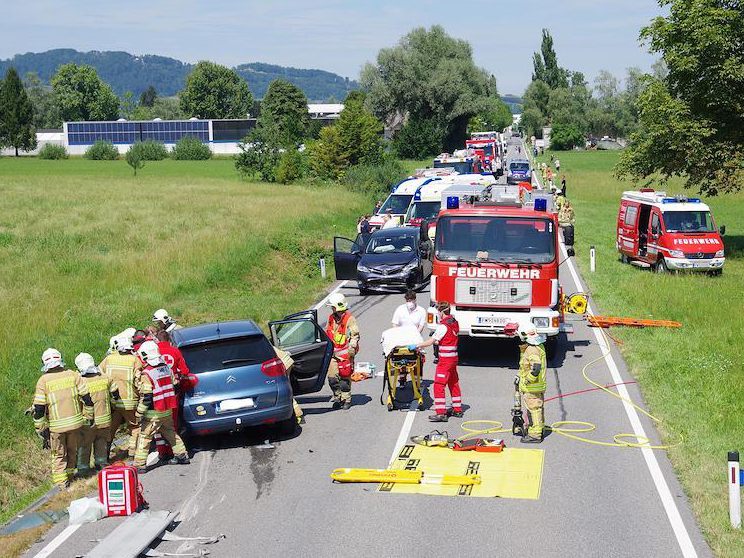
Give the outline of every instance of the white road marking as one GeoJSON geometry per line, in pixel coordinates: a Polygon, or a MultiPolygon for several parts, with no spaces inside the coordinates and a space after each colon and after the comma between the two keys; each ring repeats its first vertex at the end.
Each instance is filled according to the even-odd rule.
{"type": "Polygon", "coordinates": [[[314,310],[318,310],[325,305],[330,297],[344,287],[348,281],[344,280],[339,283],[333,290],[329,292],[329,294],[313,307],[314,310]]]}
{"type": "Polygon", "coordinates": [[[389,465],[392,465],[396,458],[400,450],[408,441],[410,433],[415,417],[416,417],[417,401],[413,401],[406,415],[406,417],[402,426],[392,454],[389,461],[389,465]]]}
{"type": "Polygon", "coordinates": [[[47,558],[73,534],[83,525],[81,524],[76,524],[74,525],[70,525],[66,528],[58,535],[38,553],[33,558],[47,558]]]}
{"type": "MultiPolygon", "coordinates": [[[[641,451],[679,545],[684,557],[689,558],[697,558],[697,553],[679,511],[653,450],[642,447],[641,451]]],[[[599,328],[591,328],[602,352],[606,353],[605,360],[614,382],[618,384],[624,381],[619,371],[606,341],[599,328]]],[[[633,429],[634,434],[640,438],[647,438],[636,409],[627,402],[623,400],[623,406],[633,429]]],[[[567,264],[574,283],[579,291],[585,292],[580,279],[571,259],[566,254],[565,247],[561,241],[561,250],[563,257],[567,259],[567,264]]],[[[625,385],[618,385],[617,389],[619,394],[626,399],[631,399],[625,385]]],[[[587,308],[588,313],[594,313],[590,304],[587,308]]]]}

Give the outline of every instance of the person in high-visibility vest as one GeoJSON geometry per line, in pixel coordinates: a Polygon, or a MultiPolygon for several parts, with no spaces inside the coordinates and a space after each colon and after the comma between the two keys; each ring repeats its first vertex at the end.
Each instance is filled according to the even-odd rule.
{"type": "Polygon", "coordinates": [[[91,451],[93,452],[94,464],[97,470],[107,465],[108,461],[109,446],[111,439],[111,400],[119,400],[119,392],[115,385],[110,378],[101,374],[91,355],[87,353],[80,353],[75,359],[75,364],[89,391],[94,406],[94,417],[92,426],[85,425],[81,429],[81,437],[77,455],[77,464],[78,474],[85,475],[90,472],[91,456],[91,451]]]}
{"type": "Polygon", "coordinates": [[[429,416],[429,420],[433,422],[448,422],[448,416],[459,417],[463,416],[461,393],[457,368],[458,360],[459,325],[455,318],[450,313],[450,303],[445,301],[440,301],[436,305],[439,316],[438,324],[432,337],[416,345],[409,345],[409,350],[416,350],[424,348],[436,343],[439,348],[439,356],[435,371],[433,390],[435,414],[429,416]],[[452,410],[448,413],[446,406],[446,395],[445,388],[449,388],[452,402],[452,410]]]}
{"type": "Polygon", "coordinates": [[[360,334],[356,319],[349,311],[345,296],[340,293],[334,293],[329,298],[328,305],[333,309],[329,317],[326,328],[326,333],[334,346],[333,356],[328,371],[328,382],[334,394],[333,399],[333,408],[348,410],[351,406],[351,377],[354,366],[354,358],[359,349],[360,334]]]}
{"type": "Polygon", "coordinates": [[[144,365],[140,379],[140,397],[136,412],[136,417],[141,426],[138,442],[133,464],[141,474],[147,472],[146,462],[155,433],[159,433],[171,447],[174,455],[168,464],[189,464],[190,460],[184,443],[174,428],[172,411],[178,404],[175,385],[176,381],[170,368],[164,361],[156,343],[152,341],[146,341],[139,347],[138,354],[144,365]]]}
{"type": "Polygon", "coordinates": [[[544,404],[544,393],[546,389],[546,354],[544,346],[545,336],[537,333],[536,327],[532,324],[519,327],[519,336],[523,343],[520,347],[521,354],[519,364],[519,390],[522,395],[523,404],[527,408],[529,424],[526,434],[522,437],[521,442],[526,443],[541,443],[543,438],[544,418],[543,408],[544,404]]]}
{"type": "Polygon", "coordinates": [[[110,379],[120,394],[120,399],[113,402],[111,429],[111,440],[113,440],[119,427],[125,423],[130,436],[128,447],[129,458],[133,458],[137,445],[137,437],[139,433],[139,424],[135,417],[136,410],[139,399],[138,385],[142,367],[142,363],[134,353],[133,340],[127,336],[120,336],[113,340],[114,352],[106,356],[99,364],[102,374],[110,379]]]}
{"type": "Polygon", "coordinates": [[[63,488],[69,486],[75,471],[81,427],[89,424],[93,419],[93,403],[86,384],[77,371],[66,369],[60,351],[49,347],[42,355],[42,375],[37,382],[33,402],[33,417],[35,430],[52,452],[52,467],[51,474],[53,483],[63,488]]]}

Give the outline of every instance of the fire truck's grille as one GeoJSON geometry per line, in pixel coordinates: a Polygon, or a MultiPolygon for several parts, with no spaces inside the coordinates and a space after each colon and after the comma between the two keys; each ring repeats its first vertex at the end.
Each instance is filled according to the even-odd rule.
{"type": "Polygon", "coordinates": [[[716,255],[713,253],[685,253],[685,258],[690,259],[711,259],[716,255]]]}
{"type": "Polygon", "coordinates": [[[468,279],[456,279],[455,303],[459,305],[513,306],[529,306],[532,301],[532,283],[528,281],[515,281],[468,279]]]}

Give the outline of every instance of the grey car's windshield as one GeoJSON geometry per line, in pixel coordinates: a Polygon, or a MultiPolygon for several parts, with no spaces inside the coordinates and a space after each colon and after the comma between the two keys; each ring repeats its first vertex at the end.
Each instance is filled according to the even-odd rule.
{"type": "Polygon", "coordinates": [[[505,217],[473,216],[445,216],[438,219],[435,244],[436,256],[439,260],[493,261],[503,263],[548,263],[555,259],[555,238],[556,232],[552,221],[548,219],[505,217]]]}
{"type": "Polygon", "coordinates": [[[529,171],[529,163],[525,162],[516,162],[514,163],[510,163],[510,170],[513,171],[529,171]]]}
{"type": "Polygon", "coordinates": [[[416,244],[417,236],[413,234],[374,234],[371,238],[366,248],[366,254],[413,253],[416,248],[416,244]]]}
{"type": "Polygon", "coordinates": [[[715,232],[715,227],[711,216],[708,211],[667,211],[663,213],[665,229],[669,232],[715,232]]]}
{"type": "Polygon", "coordinates": [[[393,214],[405,214],[413,197],[412,195],[403,195],[391,194],[377,213],[382,214],[389,212],[393,214]]]}

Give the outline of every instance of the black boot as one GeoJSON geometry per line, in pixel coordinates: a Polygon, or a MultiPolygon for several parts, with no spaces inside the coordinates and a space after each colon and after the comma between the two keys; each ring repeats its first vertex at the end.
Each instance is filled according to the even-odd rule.
{"type": "Polygon", "coordinates": [[[529,435],[526,435],[521,438],[521,443],[531,443],[538,444],[542,442],[542,438],[535,438],[529,435]]]}
{"type": "Polygon", "coordinates": [[[446,414],[433,414],[428,417],[429,422],[447,422],[448,418],[446,414]]]}

